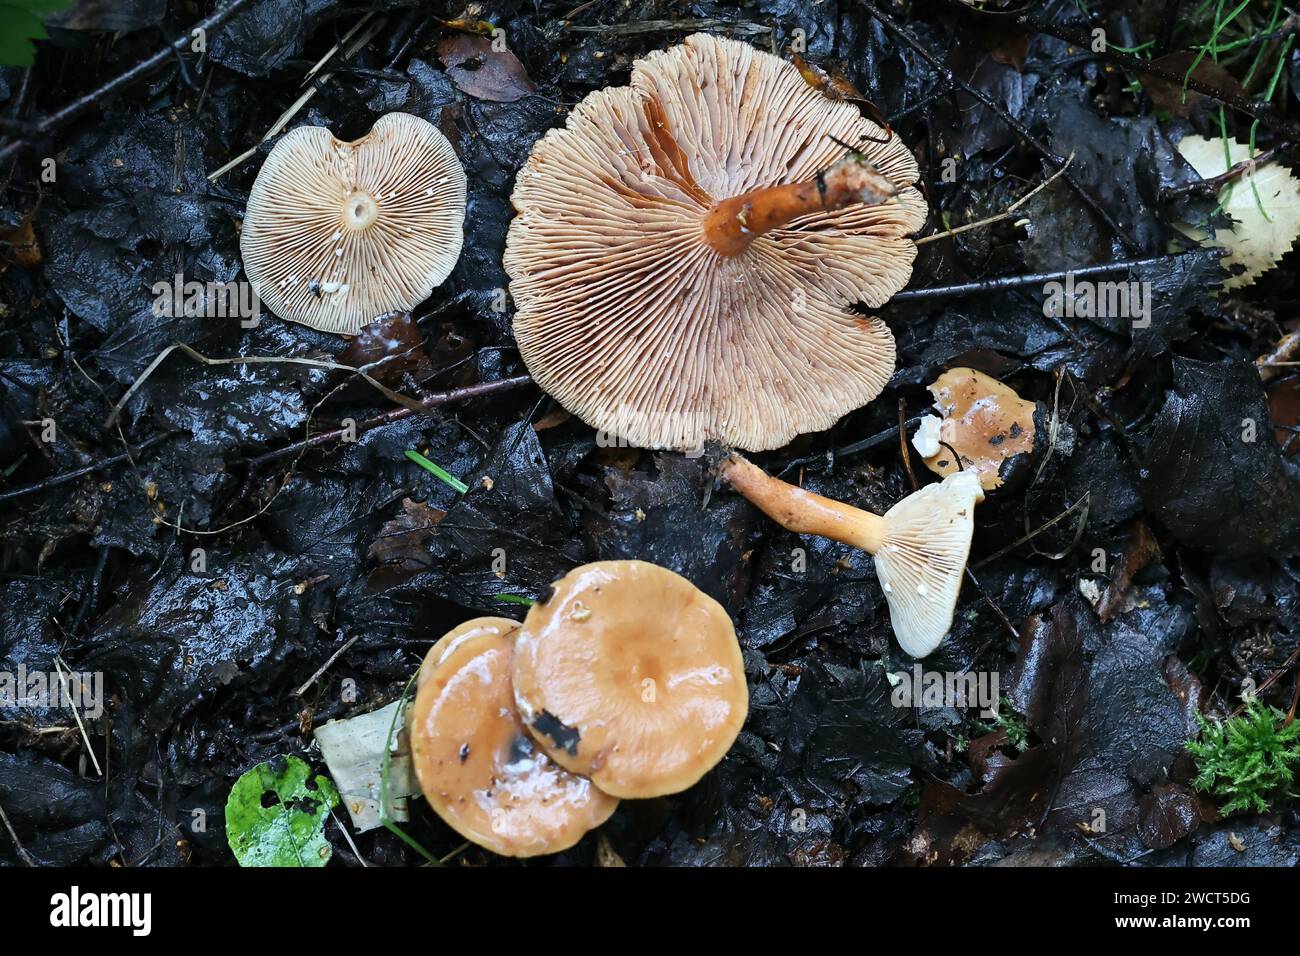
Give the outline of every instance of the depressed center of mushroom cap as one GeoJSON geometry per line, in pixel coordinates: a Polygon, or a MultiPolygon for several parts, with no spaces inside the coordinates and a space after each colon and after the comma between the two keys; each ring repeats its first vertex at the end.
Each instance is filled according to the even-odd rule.
{"type": "Polygon", "coordinates": [[[344,224],[354,230],[364,230],[378,217],[380,210],[379,203],[367,192],[358,189],[346,197],[344,203],[344,224]]]}
{"type": "Polygon", "coordinates": [[[554,585],[554,594],[546,603],[532,606],[518,638],[514,677],[518,711],[530,715],[529,730],[540,745],[562,766],[588,776],[604,791],[622,797],[648,797],[677,792],[696,783],[731,747],[748,711],[748,692],[733,626],[722,607],[679,575],[644,561],[609,561],[579,567],[554,585]]]}
{"type": "Polygon", "coordinates": [[[268,156],[250,190],[239,241],[244,271],[263,304],[280,317],[331,332],[353,335],[383,313],[412,309],[425,299],[454,267],[462,246],[466,193],[465,173],[452,146],[432,124],[411,114],[389,113],[379,118],[367,134],[351,142],[341,142],[323,127],[301,126],[283,135],[268,156]]]}
{"type": "Polygon", "coordinates": [[[479,621],[474,627],[450,632],[427,656],[411,720],[412,759],[421,788],[434,811],[458,833],[486,848],[506,856],[530,856],[564,850],[611,815],[618,802],[598,790],[590,781],[566,771],[535,746],[514,709],[510,676],[513,660],[514,621],[508,630],[479,621]]]}

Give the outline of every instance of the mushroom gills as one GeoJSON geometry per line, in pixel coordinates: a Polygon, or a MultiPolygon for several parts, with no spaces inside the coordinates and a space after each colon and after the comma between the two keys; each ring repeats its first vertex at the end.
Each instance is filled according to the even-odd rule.
{"type": "Polygon", "coordinates": [[[973,472],[965,471],[950,475],[941,483],[929,485],[903,499],[885,514],[884,544],[874,555],[876,572],[889,607],[892,627],[902,649],[915,658],[925,657],[938,647],[950,629],[973,534],[975,505],[984,499],[979,479],[973,472]]]}

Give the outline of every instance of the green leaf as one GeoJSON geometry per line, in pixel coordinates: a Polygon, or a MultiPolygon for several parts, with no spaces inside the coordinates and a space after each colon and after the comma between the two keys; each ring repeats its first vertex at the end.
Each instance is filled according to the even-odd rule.
{"type": "Polygon", "coordinates": [[[74,0],[1,0],[0,5],[0,66],[29,66],[33,64],[35,51],[31,41],[48,38],[41,17],[70,6],[74,0]]]}
{"type": "Polygon", "coordinates": [[[241,867],[321,867],[328,861],[333,850],[322,833],[330,810],[339,804],[338,791],[327,776],[317,775],[309,782],[311,771],[307,763],[295,756],[273,758],[250,769],[235,782],[227,801],[225,813],[228,842],[241,867]]]}

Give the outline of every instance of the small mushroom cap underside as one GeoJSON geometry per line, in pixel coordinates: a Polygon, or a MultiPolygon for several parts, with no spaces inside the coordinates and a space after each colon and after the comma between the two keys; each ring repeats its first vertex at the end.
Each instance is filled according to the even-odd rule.
{"type": "Polygon", "coordinates": [[[262,302],[277,316],[329,332],[353,335],[383,313],[416,308],[449,275],[461,253],[467,182],[463,168],[449,141],[427,121],[405,113],[389,113],[379,119],[368,134],[352,142],[340,142],[324,127],[299,127],[284,135],[268,156],[250,192],[240,239],[244,270],[262,302]]]}
{"type": "Polygon", "coordinates": [[[675,793],[692,786],[723,757],[734,742],[748,713],[748,691],[735,630],[723,607],[684,578],[664,568],[641,561],[605,561],[579,567],[554,584],[554,596],[530,609],[518,637],[514,676],[516,705],[537,741],[560,765],[590,778],[602,790],[618,797],[643,798],[675,793]]]}
{"type": "Polygon", "coordinates": [[[511,196],[518,213],[510,228],[504,262],[517,308],[513,332],[533,378],[564,407],[594,427],[640,447],[690,449],[712,439],[751,451],[781,447],[798,434],[825,429],[878,394],[894,370],[894,339],[884,322],[849,311],[852,302],[880,306],[908,282],[916,249],[909,236],[922,227],[928,207],[914,186],[919,167],[904,143],[861,116],[854,104],[830,100],[806,83],[795,67],[746,43],[699,34],[636,62],[629,86],[594,92],[574,109],[565,124],[537,142],[511,196]],[[702,222],[713,203],[761,188],[811,180],[847,153],[836,141],[858,145],[865,158],[901,190],[885,203],[811,214],[756,237],[738,256],[722,257],[705,243],[702,222]]]}
{"type": "Polygon", "coordinates": [[[1023,399],[1009,386],[977,370],[958,367],[947,370],[929,386],[941,417],[926,416],[913,439],[913,444],[922,455],[927,468],[942,477],[963,470],[976,472],[985,491],[994,490],[1002,485],[1002,464],[1016,455],[1033,451],[1035,431],[1034,422],[1035,403],[1023,399]]]}
{"type": "Polygon", "coordinates": [[[523,857],[559,852],[572,846],[612,814],[619,801],[599,791],[591,782],[558,766],[533,741],[515,711],[511,681],[516,623],[509,629],[469,621],[476,626],[435,647],[426,660],[427,673],[422,673],[411,718],[411,756],[423,793],[439,817],[468,840],[504,856],[523,857]]]}
{"type": "Polygon", "coordinates": [[[978,476],[971,472],[959,472],[909,495],[885,513],[885,542],[874,557],[876,573],[889,607],[892,627],[902,649],[915,658],[922,658],[937,648],[950,629],[973,535],[975,505],[984,499],[978,476]]]}

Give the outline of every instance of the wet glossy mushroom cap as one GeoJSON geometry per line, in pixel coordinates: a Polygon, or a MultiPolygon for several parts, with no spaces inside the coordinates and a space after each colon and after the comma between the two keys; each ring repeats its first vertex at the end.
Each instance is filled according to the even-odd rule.
{"type": "Polygon", "coordinates": [[[571,771],[590,777],[601,790],[621,798],[645,798],[678,792],[693,785],[726,754],[743,725],[748,709],[748,693],[740,651],[731,621],[722,606],[673,571],[641,561],[605,561],[578,567],[555,584],[552,597],[531,607],[518,637],[514,676],[516,705],[535,738],[554,759],[571,771]]]}
{"type": "Polygon", "coordinates": [[[465,173],[451,145],[439,131],[423,119],[402,112],[382,116],[367,135],[350,143],[339,141],[324,127],[300,127],[283,136],[266,160],[250,192],[240,240],[244,270],[262,302],[277,316],[329,332],[352,335],[383,313],[415,308],[449,275],[460,254],[466,201],[465,173]]]}
{"type": "MultiPolygon", "coordinates": [[[[564,128],[552,130],[536,144],[511,196],[518,213],[510,228],[504,262],[517,310],[513,329],[524,361],[539,384],[570,411],[594,427],[641,447],[693,449],[710,439],[753,451],[783,446],[797,434],[825,429],[878,394],[894,370],[894,341],[884,322],[850,312],[852,303],[882,304],[907,283],[917,248],[908,237],[925,223],[926,203],[915,187],[918,165],[905,144],[863,117],[852,103],[832,101],[808,85],[793,65],[744,43],[699,33],[635,63],[629,86],[593,92],[572,111],[564,128]],[[812,184],[849,154],[836,140],[856,146],[867,165],[838,167],[843,175],[881,173],[894,194],[882,201],[804,215],[754,237],[736,254],[725,254],[706,241],[705,221],[722,202],[781,185],[812,184]]],[[[847,182],[844,189],[873,193],[871,183],[847,182]]],[[[743,203],[730,222],[747,223],[743,203]]]]}
{"type": "Polygon", "coordinates": [[[941,416],[926,416],[913,439],[914,447],[922,454],[926,467],[938,475],[945,476],[964,469],[977,473],[984,491],[1002,486],[1002,464],[1016,455],[1032,451],[1035,437],[1034,415],[1035,403],[1024,400],[1010,387],[977,370],[960,367],[947,370],[929,387],[941,416]]]}
{"type": "Polygon", "coordinates": [[[500,855],[522,857],[559,852],[577,843],[585,833],[601,824],[613,813],[618,801],[598,790],[590,781],[570,773],[551,760],[526,731],[514,707],[511,677],[517,622],[497,618],[471,620],[448,634],[430,651],[421,670],[410,728],[412,762],[424,795],[438,815],[462,836],[500,855]]]}

